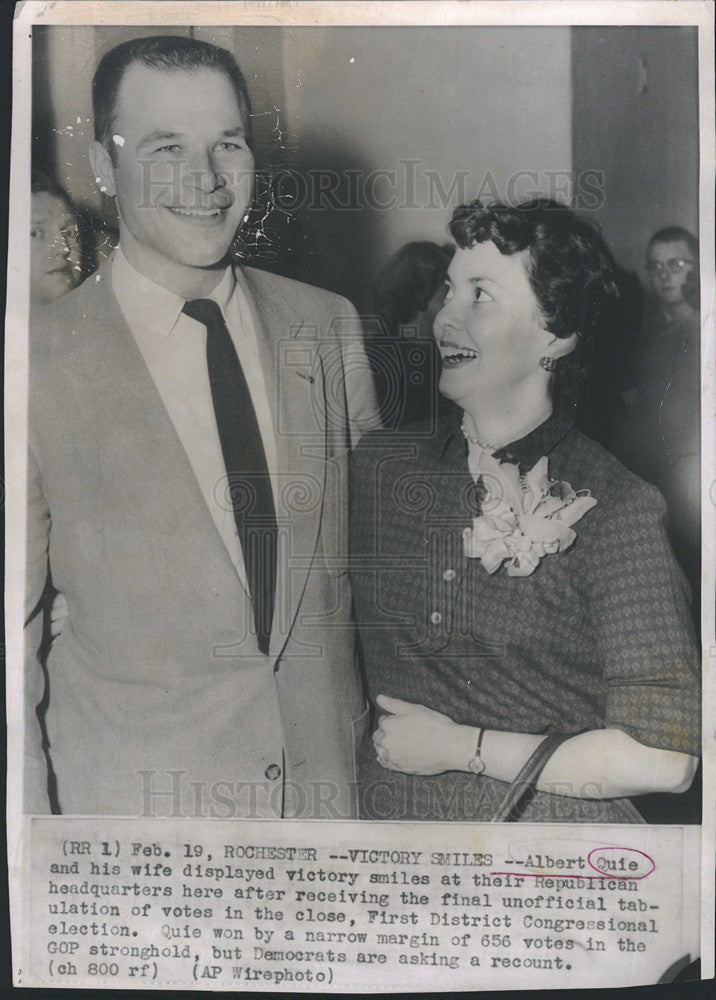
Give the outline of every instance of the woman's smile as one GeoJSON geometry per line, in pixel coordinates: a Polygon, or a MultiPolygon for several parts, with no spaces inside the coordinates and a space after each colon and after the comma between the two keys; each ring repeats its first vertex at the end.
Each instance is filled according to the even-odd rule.
{"type": "Polygon", "coordinates": [[[468,364],[479,359],[479,353],[475,350],[456,343],[442,340],[438,342],[440,351],[442,366],[449,368],[453,368],[468,364]]]}

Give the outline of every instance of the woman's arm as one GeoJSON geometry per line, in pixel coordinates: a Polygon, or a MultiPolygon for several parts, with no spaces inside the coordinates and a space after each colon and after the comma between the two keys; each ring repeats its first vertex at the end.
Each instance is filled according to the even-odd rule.
{"type": "MultiPolygon", "coordinates": [[[[621,730],[612,728],[585,732],[570,738],[557,749],[545,767],[537,784],[539,790],[573,797],[596,799],[633,796],[655,792],[683,792],[691,785],[698,759],[688,754],[645,746],[621,730]]],[[[441,713],[393,698],[379,696],[377,704],[391,714],[382,716],[374,738],[379,761],[389,769],[424,775],[436,774],[451,770],[469,771],[468,762],[475,756],[479,731],[476,727],[459,725],[441,713]]],[[[487,776],[508,782],[513,781],[526,761],[545,737],[541,735],[485,730],[480,753],[487,776]]]]}

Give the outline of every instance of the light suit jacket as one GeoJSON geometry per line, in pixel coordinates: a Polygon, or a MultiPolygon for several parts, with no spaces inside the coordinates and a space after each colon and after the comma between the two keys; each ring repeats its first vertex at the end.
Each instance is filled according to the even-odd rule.
{"type": "Polygon", "coordinates": [[[46,766],[36,705],[44,701],[48,756],[56,776],[59,805],[66,814],[245,816],[354,816],[354,749],[363,734],[365,704],[355,664],[350,588],[347,573],[346,455],[362,430],[376,424],[375,396],[354,308],[338,296],[254,269],[244,269],[277,439],[280,546],[277,595],[269,657],[258,652],[248,596],[216,528],[182,446],[114,296],[108,265],[31,322],[28,487],[26,673],[26,812],[49,812],[46,766]],[[48,656],[46,682],[37,656],[42,616],[34,614],[45,583],[48,559],[55,587],[67,597],[69,615],[48,656]]]}

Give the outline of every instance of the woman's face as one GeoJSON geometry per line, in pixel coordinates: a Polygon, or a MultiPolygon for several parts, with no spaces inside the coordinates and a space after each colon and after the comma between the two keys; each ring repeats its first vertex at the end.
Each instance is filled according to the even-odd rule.
{"type": "Polygon", "coordinates": [[[34,300],[45,302],[58,298],[77,284],[79,272],[79,252],[76,219],[63,198],[49,192],[39,192],[31,195],[31,266],[30,271],[31,295],[34,300]]]}
{"type": "Polygon", "coordinates": [[[546,374],[539,366],[539,359],[546,354],[555,337],[543,328],[538,302],[530,285],[525,266],[528,250],[509,256],[501,254],[493,242],[488,241],[469,248],[457,250],[449,268],[445,301],[435,320],[434,333],[441,354],[442,370],[439,387],[443,394],[458,403],[483,388],[491,393],[497,391],[514,394],[529,381],[546,374]]]}

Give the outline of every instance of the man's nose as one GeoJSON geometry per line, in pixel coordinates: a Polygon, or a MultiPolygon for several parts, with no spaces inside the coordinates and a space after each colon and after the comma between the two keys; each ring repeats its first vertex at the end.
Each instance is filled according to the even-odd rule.
{"type": "Polygon", "coordinates": [[[227,182],[226,178],[217,168],[213,154],[210,149],[199,149],[191,156],[186,165],[185,178],[185,183],[203,192],[208,193],[226,186],[227,182]]]}

